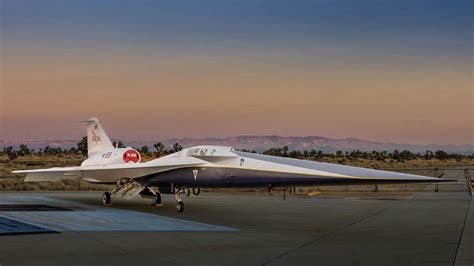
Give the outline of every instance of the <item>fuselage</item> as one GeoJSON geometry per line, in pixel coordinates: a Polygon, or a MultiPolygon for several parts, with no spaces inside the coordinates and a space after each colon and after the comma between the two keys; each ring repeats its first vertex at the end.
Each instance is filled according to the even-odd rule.
{"type": "Polygon", "coordinates": [[[439,182],[439,179],[435,178],[400,173],[353,167],[312,161],[278,157],[237,151],[229,147],[211,146],[201,146],[191,148],[148,162],[152,164],[164,159],[172,159],[193,158],[203,162],[197,166],[172,169],[144,176],[136,179],[141,184],[147,186],[167,187],[171,185],[187,187],[255,187],[279,186],[283,187],[290,186],[331,185],[360,184],[381,184],[402,183],[439,182]]]}

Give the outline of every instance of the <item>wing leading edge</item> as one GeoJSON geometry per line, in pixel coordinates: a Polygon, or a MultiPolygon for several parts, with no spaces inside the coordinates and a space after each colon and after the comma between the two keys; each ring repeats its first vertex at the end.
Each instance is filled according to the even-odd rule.
{"type": "MultiPolygon", "coordinates": [[[[347,183],[354,184],[359,183],[363,184],[370,183],[428,183],[447,182],[454,181],[439,178],[395,172],[356,167],[327,163],[317,162],[313,161],[279,157],[243,152],[237,151],[233,151],[233,153],[244,158],[248,158],[259,161],[267,165],[277,165],[283,168],[287,167],[287,169],[300,169],[299,172],[303,174],[323,177],[334,178],[335,183],[340,183],[347,179],[347,183]]],[[[267,170],[272,170],[269,166],[267,170]]],[[[287,174],[291,174],[289,170],[287,174]]],[[[324,182],[327,184],[332,182],[324,182]]]]}

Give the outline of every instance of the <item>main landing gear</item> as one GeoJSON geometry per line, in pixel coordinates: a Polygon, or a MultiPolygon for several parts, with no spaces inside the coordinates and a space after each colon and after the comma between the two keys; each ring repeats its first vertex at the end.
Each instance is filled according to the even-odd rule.
{"type": "MultiPolygon", "coordinates": [[[[123,178],[119,180],[112,191],[103,193],[102,198],[102,204],[105,206],[110,206],[112,203],[112,198],[119,197],[129,199],[138,195],[144,198],[152,199],[152,206],[161,206],[162,202],[162,198],[159,190],[155,191],[150,187],[144,186],[132,179],[128,178],[123,178]]],[[[174,197],[176,202],[176,208],[179,213],[184,212],[184,204],[181,198],[181,194],[186,192],[183,187],[176,187],[171,184],[171,190],[166,191],[174,193],[174,197]]],[[[200,189],[192,189],[192,193],[196,196],[200,194],[200,189]]]]}
{"type": "Polygon", "coordinates": [[[105,206],[110,206],[111,204],[112,199],[111,198],[111,193],[109,192],[104,192],[102,196],[102,204],[105,206]]]}
{"type": "Polygon", "coordinates": [[[152,205],[155,206],[161,206],[162,202],[161,195],[160,193],[156,193],[155,199],[154,197],[152,200],[152,205]]]}
{"type": "Polygon", "coordinates": [[[161,206],[161,194],[158,192],[156,192],[147,186],[143,186],[139,183],[129,178],[121,178],[116,184],[111,192],[107,192],[103,193],[102,198],[102,204],[105,206],[110,206],[112,203],[112,198],[117,197],[125,198],[126,199],[130,199],[138,195],[144,198],[152,199],[152,206],[161,206]]]}
{"type": "Polygon", "coordinates": [[[161,204],[162,202],[161,195],[159,191],[155,191],[150,188],[151,187],[146,186],[146,187],[142,189],[139,193],[140,196],[144,198],[147,198],[152,200],[151,206],[162,206],[161,204]]]}

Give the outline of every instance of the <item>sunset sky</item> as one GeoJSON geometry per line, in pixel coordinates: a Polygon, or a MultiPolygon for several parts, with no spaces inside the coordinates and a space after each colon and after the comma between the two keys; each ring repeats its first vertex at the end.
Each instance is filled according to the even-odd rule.
{"type": "Polygon", "coordinates": [[[156,140],[173,137],[221,137],[243,135],[323,136],[335,138],[354,137],[373,140],[423,144],[474,144],[473,39],[473,1],[357,0],[272,1],[268,0],[197,0],[139,1],[49,0],[40,1],[0,0],[0,139],[74,139],[85,135],[84,127],[76,121],[98,116],[110,137],[128,140],[156,140]]]}

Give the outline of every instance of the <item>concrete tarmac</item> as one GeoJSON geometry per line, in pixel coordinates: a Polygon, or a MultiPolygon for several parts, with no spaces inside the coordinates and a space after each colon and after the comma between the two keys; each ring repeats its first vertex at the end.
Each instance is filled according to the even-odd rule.
{"type": "Polygon", "coordinates": [[[198,197],[183,197],[185,204],[185,213],[177,213],[172,195],[163,195],[164,205],[160,207],[149,206],[149,200],[139,198],[130,200],[116,199],[112,207],[101,207],[101,193],[91,192],[27,193],[0,193],[0,205],[23,204],[39,204],[63,208],[70,211],[0,211],[1,218],[47,229],[55,233],[47,233],[12,235],[0,233],[0,262],[1,266],[18,265],[124,265],[147,264],[176,265],[435,265],[474,265],[474,208],[470,203],[472,199],[466,191],[407,193],[393,198],[376,192],[358,196],[352,192],[349,198],[339,195],[335,197],[287,197],[284,201],[280,195],[267,195],[203,193],[198,197]]]}

